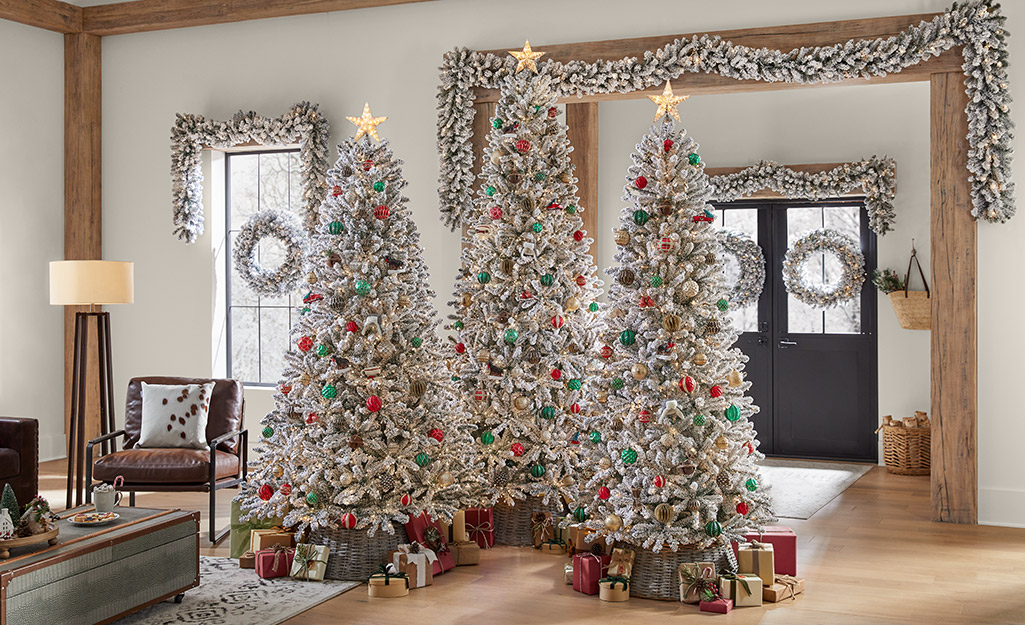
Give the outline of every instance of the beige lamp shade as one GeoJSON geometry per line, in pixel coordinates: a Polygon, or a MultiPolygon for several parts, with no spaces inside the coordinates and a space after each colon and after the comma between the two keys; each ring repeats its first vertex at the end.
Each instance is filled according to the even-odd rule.
{"type": "Polygon", "coordinates": [[[130,262],[90,260],[86,261],[50,261],[50,305],[100,305],[134,303],[134,264],[130,262]]]}

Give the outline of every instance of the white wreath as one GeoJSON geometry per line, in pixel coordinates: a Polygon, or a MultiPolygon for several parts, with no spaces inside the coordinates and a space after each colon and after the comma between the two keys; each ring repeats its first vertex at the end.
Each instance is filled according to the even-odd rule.
{"type": "Polygon", "coordinates": [[[841,304],[858,296],[865,278],[864,261],[859,242],[849,235],[830,229],[818,229],[797,240],[786,252],[783,263],[783,277],[786,290],[798,300],[813,307],[820,308],[828,308],[841,304]],[[823,252],[830,252],[836,255],[841,264],[842,270],[840,279],[833,285],[816,285],[807,283],[803,276],[802,267],[811,255],[823,252]]]}
{"type": "Polygon", "coordinates": [[[761,247],[755,242],[746,236],[737,232],[726,230],[723,234],[723,248],[725,253],[735,258],[739,267],[739,275],[736,283],[726,297],[731,307],[740,308],[748,306],[757,302],[762,292],[766,277],[764,256],[761,247]]]}
{"type": "Polygon", "coordinates": [[[307,238],[297,218],[290,214],[276,210],[266,209],[252,216],[241,229],[235,241],[233,256],[236,268],[243,280],[257,293],[268,296],[283,295],[292,291],[303,273],[307,238]],[[286,258],[275,271],[261,267],[255,258],[256,246],[261,239],[268,236],[280,240],[286,248],[286,258]]]}

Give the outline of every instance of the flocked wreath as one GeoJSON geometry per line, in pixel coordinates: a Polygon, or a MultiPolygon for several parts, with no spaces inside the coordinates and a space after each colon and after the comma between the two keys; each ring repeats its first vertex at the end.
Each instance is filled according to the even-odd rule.
{"type": "Polygon", "coordinates": [[[726,230],[723,233],[723,248],[725,253],[735,258],[739,268],[739,275],[736,283],[727,296],[731,308],[742,308],[756,303],[761,295],[766,277],[764,256],[760,246],[745,235],[734,231],[726,230]]]}
{"type": "Polygon", "coordinates": [[[786,252],[783,262],[783,278],[786,291],[800,301],[815,308],[827,308],[839,305],[850,300],[859,295],[865,278],[864,261],[859,242],[850,236],[832,229],[820,229],[813,231],[796,241],[786,252]],[[818,285],[809,283],[803,276],[803,265],[814,253],[833,253],[841,263],[841,277],[836,283],[829,285],[818,285]]]}
{"type": "Polygon", "coordinates": [[[294,290],[304,270],[304,262],[308,237],[299,222],[292,214],[272,209],[266,209],[253,215],[241,229],[235,240],[233,258],[237,270],[242,279],[257,293],[266,296],[284,295],[294,290]],[[261,266],[256,259],[256,246],[265,236],[279,239],[285,247],[285,259],[275,271],[261,266]]]}

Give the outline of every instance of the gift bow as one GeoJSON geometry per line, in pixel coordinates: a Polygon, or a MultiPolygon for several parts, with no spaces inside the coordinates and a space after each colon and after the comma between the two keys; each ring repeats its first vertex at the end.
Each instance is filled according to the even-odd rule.
{"type": "Polygon", "coordinates": [[[714,599],[714,593],[709,590],[713,587],[718,594],[718,586],[713,583],[712,579],[714,572],[712,568],[707,566],[702,569],[700,573],[696,573],[694,569],[681,565],[678,570],[679,579],[681,584],[688,584],[687,588],[683,591],[683,596],[689,595],[692,590],[699,594],[709,598],[708,600],[714,599]]]}
{"type": "MultiPolygon", "coordinates": [[[[771,544],[761,542],[752,540],[748,543],[750,546],[750,551],[764,551],[771,548],[771,544]]],[[[752,554],[752,560],[753,574],[761,577],[760,557],[756,554],[752,554]]]]}
{"type": "MultiPolygon", "coordinates": [[[[789,598],[796,600],[795,588],[801,581],[797,578],[789,575],[781,574],[775,574],[774,582],[785,586],[789,592],[789,598]]],[[[785,592],[781,600],[786,600],[785,592]]]]}
{"type": "Polygon", "coordinates": [[[443,541],[439,530],[432,526],[428,526],[425,530],[424,535],[425,543],[434,551],[438,553],[446,553],[449,549],[447,544],[443,541]]]}
{"type": "Polygon", "coordinates": [[[554,527],[552,517],[543,512],[535,512],[532,516],[532,534],[539,534],[543,537],[547,533],[547,529],[551,528],[554,536],[554,527]]]}
{"type": "Polygon", "coordinates": [[[631,575],[634,556],[634,552],[630,550],[614,549],[608,568],[610,574],[616,574],[628,576],[631,575]]]}
{"type": "Polygon", "coordinates": [[[599,584],[605,582],[610,582],[610,588],[614,589],[617,582],[618,583],[622,583],[625,590],[628,586],[630,581],[630,577],[620,576],[609,576],[599,580],[599,584]]]}
{"type": "Polygon", "coordinates": [[[432,564],[439,559],[433,550],[422,546],[415,542],[412,543],[407,545],[406,544],[398,545],[397,550],[400,554],[415,555],[425,555],[428,564],[432,564]]]}
{"type": "Polygon", "coordinates": [[[274,552],[274,558],[272,564],[272,569],[277,570],[280,563],[280,559],[282,555],[286,555],[290,552],[293,553],[296,551],[290,547],[285,547],[279,544],[275,544],[272,548],[274,552]]]}
{"type": "Polygon", "coordinates": [[[478,535],[484,535],[485,538],[484,543],[486,549],[490,549],[492,545],[490,543],[487,539],[487,534],[494,531],[494,525],[489,521],[483,521],[476,525],[468,523],[466,525],[467,533],[476,543],[478,535]]]}
{"type": "Polygon", "coordinates": [[[731,572],[727,572],[720,574],[720,580],[726,579],[730,585],[730,593],[735,601],[738,597],[737,584],[741,584],[748,595],[752,594],[750,587],[746,579],[743,577],[731,572]]]}
{"type": "Polygon", "coordinates": [[[327,563],[327,559],[320,559],[320,555],[314,545],[304,544],[298,544],[295,550],[294,561],[299,563],[301,568],[299,573],[304,581],[309,581],[310,568],[312,564],[319,563],[327,563]]]}
{"type": "Polygon", "coordinates": [[[390,573],[389,571],[390,563],[380,565],[378,572],[372,574],[368,580],[368,584],[370,579],[383,577],[385,581],[385,585],[390,585],[390,579],[401,579],[405,581],[406,587],[408,590],[409,584],[408,576],[404,571],[399,571],[396,573],[390,573]]]}

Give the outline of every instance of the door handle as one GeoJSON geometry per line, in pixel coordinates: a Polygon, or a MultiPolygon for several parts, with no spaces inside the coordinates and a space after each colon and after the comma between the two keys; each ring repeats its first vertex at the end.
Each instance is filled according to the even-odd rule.
{"type": "Polygon", "coordinates": [[[788,339],[782,339],[779,343],[780,347],[794,346],[798,345],[798,343],[794,341],[792,341],[788,339]]]}
{"type": "Polygon", "coordinates": [[[763,336],[759,336],[757,339],[757,344],[760,345],[767,345],[769,341],[767,337],[763,336]]]}

